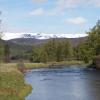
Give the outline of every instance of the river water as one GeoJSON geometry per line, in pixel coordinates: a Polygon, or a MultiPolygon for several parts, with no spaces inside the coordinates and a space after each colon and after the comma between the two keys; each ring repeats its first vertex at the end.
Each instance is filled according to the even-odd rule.
{"type": "Polygon", "coordinates": [[[70,67],[65,67],[61,69],[60,68],[54,69],[36,69],[26,73],[25,75],[25,79],[27,83],[31,84],[33,88],[32,93],[28,96],[27,96],[25,100],[100,100],[100,71],[93,69],[82,68],[78,66],[68,66],[70,67]]]}

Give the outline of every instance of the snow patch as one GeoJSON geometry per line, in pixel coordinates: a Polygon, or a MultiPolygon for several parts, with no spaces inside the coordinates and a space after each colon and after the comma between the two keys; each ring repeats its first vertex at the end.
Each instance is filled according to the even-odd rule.
{"type": "Polygon", "coordinates": [[[75,38],[84,37],[88,35],[86,34],[63,34],[61,33],[57,34],[49,33],[51,34],[47,33],[4,33],[4,37],[3,38],[4,40],[8,40],[18,38],[29,38],[40,39],[44,39],[57,38],[75,38]]]}

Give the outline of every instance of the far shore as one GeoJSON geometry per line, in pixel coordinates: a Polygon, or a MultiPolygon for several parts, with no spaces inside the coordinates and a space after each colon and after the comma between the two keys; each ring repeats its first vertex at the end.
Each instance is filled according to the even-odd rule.
{"type": "Polygon", "coordinates": [[[78,65],[83,66],[84,66],[84,67],[88,65],[81,61],[63,61],[61,62],[54,62],[40,63],[24,63],[26,71],[27,70],[35,69],[46,68],[62,68],[63,66],[68,67],[66,66],[76,65],[80,66],[78,65]]]}
{"type": "MultiPolygon", "coordinates": [[[[33,63],[27,62],[27,63],[23,61],[22,64],[23,62],[22,66],[23,65],[22,67],[26,69],[25,70],[37,69],[44,68],[58,68],[59,67],[60,68],[64,66],[67,67],[67,66],[76,65],[80,67],[86,67],[91,63],[86,64],[82,61],[65,61],[57,62],[53,62],[39,63],[33,63]]],[[[19,63],[3,63],[3,65],[7,66],[5,67],[9,66],[8,67],[10,66],[15,67],[19,67],[18,64],[19,63]]]]}

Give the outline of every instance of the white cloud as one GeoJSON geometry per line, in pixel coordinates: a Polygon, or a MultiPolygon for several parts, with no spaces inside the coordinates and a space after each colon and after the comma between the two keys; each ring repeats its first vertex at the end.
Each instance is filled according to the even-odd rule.
{"type": "Polygon", "coordinates": [[[64,9],[74,8],[80,6],[84,6],[89,5],[87,6],[91,5],[90,6],[100,7],[100,0],[87,0],[89,1],[85,0],[56,0],[56,8],[60,10],[66,10],[64,9]]]}
{"type": "Polygon", "coordinates": [[[85,18],[81,17],[78,17],[74,18],[70,18],[65,20],[66,23],[77,24],[83,24],[87,22],[87,20],[85,18]]]}
{"type": "Polygon", "coordinates": [[[56,5],[58,8],[59,9],[63,10],[67,8],[72,8],[77,6],[80,2],[80,0],[57,0],[56,5]]]}
{"type": "Polygon", "coordinates": [[[31,17],[33,15],[39,16],[37,15],[43,15],[45,12],[43,8],[39,8],[37,9],[36,9],[30,12],[31,17]]]}
{"type": "Polygon", "coordinates": [[[35,3],[43,3],[49,1],[47,0],[32,0],[34,4],[35,3]]]}
{"type": "Polygon", "coordinates": [[[35,3],[39,3],[52,2],[54,3],[54,7],[53,8],[51,7],[52,8],[48,9],[47,8],[48,12],[45,12],[43,8],[39,8],[34,10],[30,12],[30,15],[43,15],[45,13],[47,15],[52,16],[63,13],[64,11],[70,9],[75,8],[81,6],[89,6],[100,7],[100,0],[87,0],[89,1],[85,0],[56,0],[52,1],[46,0],[31,0],[35,3]]]}

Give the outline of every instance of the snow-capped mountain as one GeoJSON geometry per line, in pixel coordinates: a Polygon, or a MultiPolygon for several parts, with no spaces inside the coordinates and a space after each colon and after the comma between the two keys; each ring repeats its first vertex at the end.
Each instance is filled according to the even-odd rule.
{"type": "Polygon", "coordinates": [[[8,40],[18,38],[29,38],[40,39],[44,39],[57,38],[75,38],[84,37],[88,35],[86,34],[57,34],[49,33],[51,34],[47,33],[4,33],[4,37],[3,38],[4,40],[8,40]]]}

